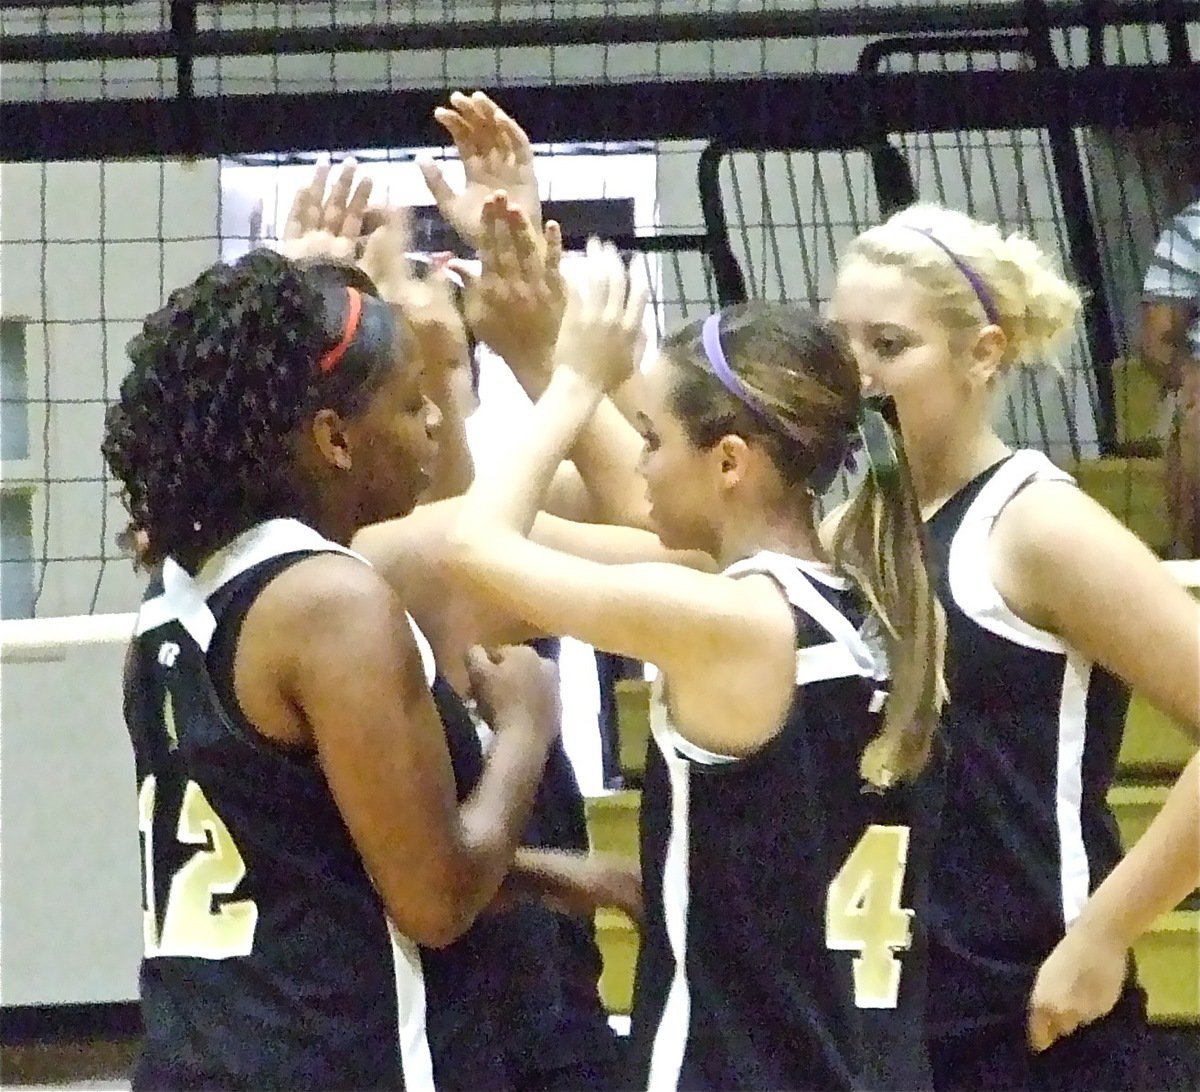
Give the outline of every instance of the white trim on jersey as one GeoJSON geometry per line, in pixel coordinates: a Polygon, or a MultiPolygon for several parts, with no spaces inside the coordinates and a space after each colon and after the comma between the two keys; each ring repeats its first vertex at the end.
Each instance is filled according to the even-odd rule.
{"type": "Polygon", "coordinates": [[[986,562],[988,541],[996,519],[1020,490],[1033,481],[1075,481],[1039,451],[1021,450],[1014,453],[986,484],[964,514],[949,550],[948,575],[952,597],[962,611],[983,629],[1016,644],[1043,651],[1064,654],[1068,649],[1059,638],[1030,624],[1016,615],[1006,604],[992,581],[986,562]]]}
{"type": "Polygon", "coordinates": [[[1063,678],[1058,710],[1055,805],[1060,861],[1060,889],[1064,928],[1077,917],[1089,893],[1090,867],[1082,826],[1082,765],[1086,739],[1087,704],[1092,665],[1055,635],[1033,626],[1016,615],[1006,604],[991,579],[987,563],[987,543],[995,521],[1008,503],[1028,484],[1035,481],[1075,481],[1040,452],[1020,449],[987,482],[965,513],[950,546],[948,572],[951,595],[961,611],[983,629],[1016,645],[1064,657],[1063,678]]]}
{"type": "MultiPolygon", "coordinates": [[[[834,641],[817,645],[807,646],[797,650],[795,684],[799,686],[840,678],[862,676],[864,672],[853,652],[842,643],[834,641]]],[[[874,678],[874,673],[867,676],[874,678]]]]}
{"type": "Polygon", "coordinates": [[[243,532],[224,548],[216,552],[201,568],[196,576],[196,583],[204,591],[206,598],[234,579],[260,563],[285,554],[304,551],[341,553],[368,564],[366,559],[343,546],[327,539],[314,529],[296,519],[280,518],[265,521],[243,532]]]}
{"type": "MultiPolygon", "coordinates": [[[[796,649],[795,685],[800,686],[840,678],[862,677],[882,681],[889,677],[881,641],[874,640],[868,625],[859,630],[812,585],[813,579],[839,590],[850,588],[851,582],[823,564],[789,557],[772,551],[762,551],[725,569],[722,575],[739,576],[758,574],[770,576],[782,589],[789,603],[812,619],[830,634],[833,640],[796,649]]],[[[739,757],[709,751],[681,735],[671,721],[660,675],[652,691],[651,706],[651,725],[654,736],[675,754],[698,764],[712,766],[737,762],[739,757]]],[[[869,711],[879,711],[878,691],[869,711]]]]}
{"type": "Polygon", "coordinates": [[[396,991],[398,1044],[405,1092],[433,1092],[436,1088],[433,1063],[427,1035],[426,1008],[426,996],[420,952],[416,945],[396,929],[390,919],[386,919],[393,959],[394,977],[396,991]]]}
{"type": "Polygon", "coordinates": [[[1093,665],[1073,651],[1066,655],[1062,694],[1059,708],[1056,783],[1056,813],[1060,845],[1060,881],[1064,928],[1069,927],[1082,910],[1090,891],[1090,867],[1082,826],[1082,769],[1085,744],[1088,694],[1093,665]]]}
{"type": "Polygon", "coordinates": [[[837,590],[848,590],[852,585],[850,579],[838,573],[827,563],[793,557],[776,551],[763,550],[732,564],[722,571],[722,575],[735,576],[753,572],[770,572],[772,566],[781,566],[787,571],[801,570],[806,576],[837,590]]]}
{"type": "Polygon", "coordinates": [[[216,626],[215,619],[203,595],[190,575],[169,557],[163,564],[161,575],[163,590],[162,594],[143,603],[138,612],[135,630],[136,637],[177,619],[203,652],[207,652],[216,626]]]}
{"type": "Polygon", "coordinates": [[[651,685],[650,710],[650,723],[652,734],[665,755],[670,754],[702,765],[713,766],[732,763],[738,761],[737,757],[710,751],[682,736],[674,726],[670,717],[665,690],[666,685],[664,675],[658,674],[651,685]]]}
{"type": "Polygon", "coordinates": [[[411,615],[406,612],[406,616],[420,655],[427,685],[432,688],[436,677],[436,662],[431,645],[411,615]]]}
{"type": "Polygon", "coordinates": [[[685,738],[676,731],[667,718],[664,728],[660,734],[681,757],[691,762],[702,765],[715,766],[734,763],[739,760],[737,756],[732,756],[710,751],[685,738]]]}
{"type": "Polygon", "coordinates": [[[880,680],[888,677],[881,649],[872,648],[865,633],[857,628],[811,584],[813,578],[840,591],[852,586],[848,579],[838,576],[827,566],[768,551],[763,551],[724,569],[724,575],[740,576],[754,574],[768,575],[779,584],[791,605],[804,613],[829,633],[833,641],[797,649],[796,684],[856,676],[880,680]]]}
{"type": "Polygon", "coordinates": [[[671,797],[671,824],[663,870],[662,891],[665,929],[674,964],[674,970],[652,1046],[646,1092],[674,1092],[678,1086],[689,1036],[691,1017],[690,991],[687,979],[687,931],[690,895],[689,859],[690,849],[690,819],[689,814],[691,765],[673,750],[679,734],[671,730],[672,738],[662,739],[655,737],[668,769],[671,797]]]}
{"type": "Polygon", "coordinates": [[[139,636],[171,621],[178,620],[203,651],[207,651],[217,624],[207,604],[208,598],[223,586],[258,564],[284,554],[305,551],[342,553],[369,564],[365,558],[326,538],[299,520],[280,518],[265,521],[244,531],[211,557],[194,577],[169,557],[162,565],[163,594],[143,603],[138,613],[134,636],[139,636]]]}

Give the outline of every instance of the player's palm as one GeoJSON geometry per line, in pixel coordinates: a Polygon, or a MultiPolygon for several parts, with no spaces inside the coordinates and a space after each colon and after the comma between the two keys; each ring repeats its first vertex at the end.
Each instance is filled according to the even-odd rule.
{"type": "Polygon", "coordinates": [[[364,177],[356,178],[357,165],[353,159],[346,159],[331,187],[327,186],[330,173],[329,163],[318,164],[309,183],[297,191],[277,249],[293,260],[328,258],[344,261],[353,260],[372,187],[371,179],[364,177]]]}
{"type": "Polygon", "coordinates": [[[642,323],[648,299],[647,286],[640,280],[631,279],[618,253],[612,245],[594,239],[589,242],[586,257],[568,283],[567,305],[554,355],[555,366],[568,368],[606,392],[615,390],[633,374],[644,346],[642,323]]]}
{"type": "Polygon", "coordinates": [[[484,203],[493,192],[503,189],[508,195],[510,205],[524,212],[536,228],[541,225],[541,209],[537,186],[531,164],[527,167],[513,161],[494,149],[485,154],[465,160],[466,185],[463,191],[454,198],[452,205],[452,216],[455,228],[469,238],[472,232],[477,232],[481,219],[484,203]]]}
{"type": "Polygon", "coordinates": [[[537,231],[541,229],[541,209],[531,144],[523,129],[484,94],[477,92],[469,97],[458,92],[451,96],[450,106],[436,109],[435,118],[451,135],[464,168],[465,186],[456,193],[446,181],[437,162],[423,158],[419,164],[427,184],[443,216],[463,239],[476,246],[480,242],[484,204],[495,191],[505,190],[511,207],[522,210],[537,231]]]}
{"type": "Polygon", "coordinates": [[[533,226],[526,213],[511,203],[505,190],[490,195],[482,210],[482,232],[479,247],[481,270],[476,274],[462,262],[450,263],[467,283],[465,306],[468,322],[478,338],[496,352],[516,371],[526,367],[543,367],[549,362],[558,334],[565,303],[565,288],[560,272],[561,236],[556,222],[547,222],[545,236],[533,226]]]}

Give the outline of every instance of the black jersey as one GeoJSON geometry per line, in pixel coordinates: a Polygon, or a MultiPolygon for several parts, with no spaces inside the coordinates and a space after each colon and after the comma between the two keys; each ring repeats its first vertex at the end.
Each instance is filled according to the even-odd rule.
{"type": "Polygon", "coordinates": [[[679,735],[670,722],[661,688],[656,687],[642,807],[642,864],[646,918],[636,980],[632,1035],[640,1088],[665,1089],[919,1089],[927,1086],[921,1014],[924,999],[923,902],[936,779],[924,777],[884,793],[865,791],[858,767],[863,748],[878,731],[884,673],[876,642],[864,639],[863,615],[850,585],[822,566],[764,552],[727,570],[730,575],[767,572],[788,595],[798,630],[796,694],[781,732],[751,757],[735,759],[702,750],[679,735]]]}
{"type": "Polygon", "coordinates": [[[996,519],[1013,497],[1031,481],[1072,481],[1039,452],[1024,450],[1004,459],[967,485],[930,519],[927,530],[938,595],[946,611],[948,630],[946,670],[950,697],[941,722],[947,753],[946,799],[931,888],[930,1027],[940,1033],[1006,1022],[1018,1037],[1036,970],[1119,857],[1118,831],[1105,802],[1120,744],[1129,695],[1117,679],[1089,662],[1057,637],[1025,623],[1006,606],[988,574],[987,541],[996,519]]]}
{"type": "MultiPolygon", "coordinates": [[[[251,728],[232,699],[232,651],[244,612],[267,581],[288,565],[319,552],[347,552],[295,520],[269,520],[238,537],[193,577],[168,559],[142,605],[125,677],[126,717],[135,752],[142,846],[145,955],[140,980],[145,1039],[134,1087],[430,1089],[496,1087],[495,1039],[480,1003],[481,939],[475,929],[445,950],[424,951],[392,927],[312,752],[276,744],[251,728]]],[[[468,720],[465,732],[447,723],[447,736],[461,795],[481,765],[468,720]]],[[[414,627],[429,681],[434,684],[432,652],[414,627]]]]}
{"type": "MultiPolygon", "coordinates": [[[[496,999],[492,1015],[501,1041],[510,1077],[516,1089],[560,1087],[582,1092],[590,1088],[612,1088],[616,1079],[615,1042],[597,989],[602,963],[592,921],[553,909],[536,901],[522,901],[494,918],[490,923],[503,950],[497,956],[496,999]]],[[[551,746],[534,805],[521,842],[526,846],[585,853],[589,845],[583,799],[570,761],[560,738],[551,746]]],[[[475,721],[484,749],[491,744],[492,732],[483,721],[475,721]]]]}

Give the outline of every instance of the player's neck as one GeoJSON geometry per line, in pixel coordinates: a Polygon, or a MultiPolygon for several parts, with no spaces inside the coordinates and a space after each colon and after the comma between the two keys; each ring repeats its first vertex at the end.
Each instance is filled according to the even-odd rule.
{"type": "Polygon", "coordinates": [[[929,519],[950,499],[977,476],[1005,456],[1010,450],[990,425],[987,413],[968,413],[935,421],[923,420],[913,423],[898,406],[905,452],[922,518],[929,519]]]}
{"type": "Polygon", "coordinates": [[[296,514],[296,518],[306,523],[328,540],[343,546],[349,546],[354,535],[363,523],[350,506],[338,503],[339,498],[319,493],[308,498],[301,511],[296,514]]]}
{"type": "Polygon", "coordinates": [[[798,511],[794,509],[785,512],[763,511],[756,513],[740,513],[736,519],[731,519],[721,531],[717,559],[722,568],[763,551],[771,551],[806,560],[827,561],[827,555],[821,543],[810,509],[798,511]]]}

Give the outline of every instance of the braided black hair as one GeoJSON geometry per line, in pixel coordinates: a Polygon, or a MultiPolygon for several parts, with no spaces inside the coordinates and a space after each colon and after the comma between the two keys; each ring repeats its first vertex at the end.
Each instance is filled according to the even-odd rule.
{"type": "Polygon", "coordinates": [[[168,555],[197,562],[249,526],[271,517],[302,514],[291,441],[297,427],[322,405],[349,414],[361,403],[368,376],[360,371],[351,385],[340,375],[325,383],[316,363],[340,338],[337,330],[330,331],[330,301],[321,283],[279,254],[259,249],[233,264],[215,264],[189,285],[172,293],[165,307],[150,315],[126,349],[133,366],[121,385],[120,399],[107,412],[101,454],[122,485],[133,528],[149,535],[146,563],[155,563],[168,555]]]}

